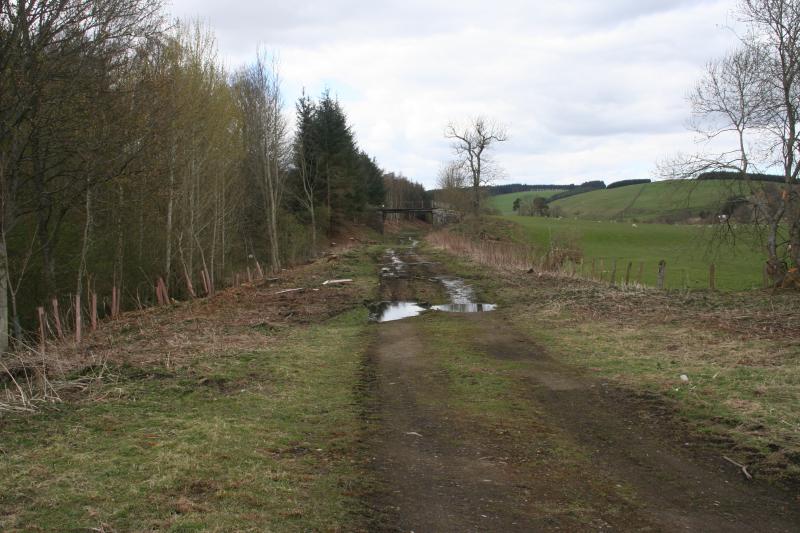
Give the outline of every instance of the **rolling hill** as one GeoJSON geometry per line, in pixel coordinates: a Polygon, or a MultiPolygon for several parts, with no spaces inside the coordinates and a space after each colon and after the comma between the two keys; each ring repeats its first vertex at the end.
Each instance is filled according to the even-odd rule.
{"type": "Polygon", "coordinates": [[[597,190],[558,200],[550,204],[552,208],[559,208],[563,217],[596,220],[636,220],[646,222],[675,222],[698,216],[703,211],[716,212],[729,197],[746,194],[746,184],[740,181],[727,180],[697,181],[671,180],[611,189],[597,190]]]}
{"type": "Polygon", "coordinates": [[[560,189],[554,189],[550,190],[531,191],[498,195],[489,197],[486,204],[491,208],[495,209],[503,215],[512,215],[516,213],[513,210],[513,203],[516,198],[524,199],[537,196],[547,198],[564,191],[560,189]]]}

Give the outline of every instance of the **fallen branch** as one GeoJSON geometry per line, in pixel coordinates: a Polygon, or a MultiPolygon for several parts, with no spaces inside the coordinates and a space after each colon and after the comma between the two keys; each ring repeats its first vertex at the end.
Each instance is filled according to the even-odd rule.
{"type": "Polygon", "coordinates": [[[725,460],[734,465],[740,468],[745,477],[749,480],[753,479],[752,475],[749,473],[746,466],[735,461],[726,456],[722,456],[725,460]]]}
{"type": "Polygon", "coordinates": [[[335,280],[329,280],[325,281],[322,285],[326,286],[331,285],[341,284],[352,283],[354,279],[333,279],[335,280]]]}
{"type": "Polygon", "coordinates": [[[295,292],[303,291],[306,289],[302,288],[294,288],[292,289],[287,289],[279,291],[275,293],[273,293],[277,295],[295,292]]]}

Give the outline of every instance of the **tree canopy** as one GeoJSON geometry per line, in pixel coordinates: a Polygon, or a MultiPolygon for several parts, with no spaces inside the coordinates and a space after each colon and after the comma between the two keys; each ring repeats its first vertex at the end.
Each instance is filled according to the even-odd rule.
{"type": "MultiPolygon", "coordinates": [[[[244,268],[276,269],[316,256],[319,235],[365,217],[369,206],[384,203],[384,172],[373,157],[360,148],[342,105],[327,90],[317,100],[304,95],[295,105],[296,127],[286,120],[278,63],[262,49],[251,63],[229,72],[218,57],[214,32],[199,22],[168,23],[160,1],[20,0],[0,3],[0,354],[7,348],[9,327],[13,337],[21,339],[35,317],[35,306],[46,305],[51,314],[54,302],[91,290],[103,295],[118,289],[124,309],[145,304],[154,298],[153,279],[162,276],[172,295],[191,296],[188,282],[216,284],[244,268]]],[[[111,308],[101,302],[101,316],[111,308]]]]}

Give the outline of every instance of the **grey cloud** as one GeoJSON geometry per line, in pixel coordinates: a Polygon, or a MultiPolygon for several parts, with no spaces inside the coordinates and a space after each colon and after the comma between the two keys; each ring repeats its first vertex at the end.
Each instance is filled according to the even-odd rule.
{"type": "Polygon", "coordinates": [[[684,98],[706,61],[734,45],[734,37],[719,27],[728,22],[736,0],[633,0],[497,1],[488,10],[486,1],[463,0],[456,9],[451,1],[421,0],[298,2],[229,2],[176,0],[175,15],[198,15],[216,30],[223,55],[234,64],[250,58],[260,43],[280,53],[287,102],[291,103],[303,86],[313,95],[327,85],[342,98],[360,142],[387,169],[401,171],[432,186],[438,167],[451,154],[442,134],[446,121],[485,112],[511,125],[512,140],[495,154],[512,179],[560,181],[577,177],[642,177],[667,152],[692,146],[692,137],[683,127],[688,111],[684,98]]]}

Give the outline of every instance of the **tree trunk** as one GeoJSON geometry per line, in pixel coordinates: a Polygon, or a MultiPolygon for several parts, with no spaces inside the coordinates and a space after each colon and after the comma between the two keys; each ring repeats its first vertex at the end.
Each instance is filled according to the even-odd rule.
{"type": "Polygon", "coordinates": [[[55,296],[57,291],[56,287],[55,264],[55,260],[53,254],[53,248],[51,239],[47,229],[48,221],[40,210],[37,214],[40,223],[37,226],[37,237],[40,243],[43,265],[43,273],[46,291],[48,296],[55,296]]]}
{"type": "Polygon", "coordinates": [[[167,210],[166,229],[165,269],[164,272],[167,284],[169,287],[171,270],[172,245],[173,223],[174,197],[174,185],[175,181],[174,172],[174,162],[171,162],[169,173],[169,190],[167,210]]]}
{"type": "MultiPolygon", "coordinates": [[[[143,264],[143,254],[144,236],[145,232],[144,227],[144,216],[145,210],[142,206],[139,211],[138,235],[137,258],[138,264],[143,264]]],[[[144,202],[139,205],[144,206],[144,202]]]]}
{"type": "Polygon", "coordinates": [[[77,274],[76,287],[76,294],[81,294],[83,278],[86,272],[87,255],[89,247],[91,223],[91,189],[87,186],[85,194],[85,221],[81,249],[80,261],[77,274]]]}
{"type": "Polygon", "coordinates": [[[9,345],[8,338],[8,320],[9,316],[8,301],[8,267],[5,240],[4,235],[0,242],[0,355],[7,351],[9,345]]]}
{"type": "MultiPolygon", "coordinates": [[[[270,244],[270,257],[271,265],[274,270],[279,270],[281,266],[280,263],[280,255],[279,250],[280,244],[278,240],[277,221],[277,212],[279,207],[277,204],[276,178],[271,169],[267,171],[266,183],[268,222],[268,233],[270,244]]],[[[267,166],[271,165],[268,161],[267,166]]]]}
{"type": "Polygon", "coordinates": [[[226,257],[227,253],[226,242],[226,206],[225,185],[224,181],[220,184],[221,208],[221,265],[220,265],[222,274],[224,277],[226,270],[226,257]]]}
{"type": "MultiPolygon", "coordinates": [[[[212,279],[216,279],[216,261],[217,243],[219,219],[218,206],[219,205],[217,192],[215,189],[214,194],[214,208],[212,216],[213,221],[212,224],[212,239],[210,252],[211,260],[211,275],[212,279]]],[[[221,271],[221,279],[224,279],[225,271],[221,271]]]]}
{"type": "Polygon", "coordinates": [[[474,156],[477,162],[470,161],[471,171],[473,175],[473,189],[474,195],[473,204],[473,208],[475,216],[480,215],[480,186],[482,177],[481,174],[481,161],[478,156],[474,156]]]}
{"type": "Polygon", "coordinates": [[[316,215],[313,201],[312,197],[309,210],[310,212],[312,231],[312,256],[316,258],[317,248],[317,240],[316,219],[316,215]]]}
{"type": "Polygon", "coordinates": [[[124,269],[124,237],[125,233],[123,225],[123,209],[125,209],[124,196],[124,190],[121,183],[118,186],[118,203],[116,209],[116,224],[117,238],[113,278],[113,286],[121,288],[123,283],[124,269]]]}
{"type": "MultiPolygon", "coordinates": [[[[800,268],[800,216],[793,216],[793,223],[789,231],[789,250],[790,268],[800,268]]],[[[795,206],[795,209],[800,209],[800,207],[795,206]]]]}
{"type": "Polygon", "coordinates": [[[777,245],[778,234],[780,227],[780,218],[776,217],[770,221],[767,238],[767,244],[768,260],[778,262],[778,243],[777,245]]]}
{"type": "Polygon", "coordinates": [[[331,204],[332,195],[331,190],[331,183],[330,166],[326,160],[326,175],[327,197],[328,223],[328,232],[331,233],[333,226],[333,214],[331,204]]]}

